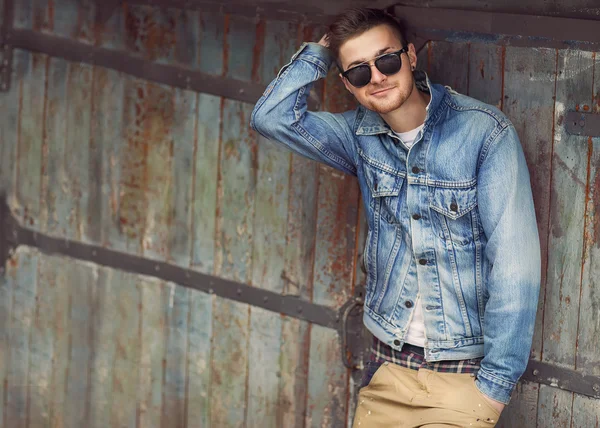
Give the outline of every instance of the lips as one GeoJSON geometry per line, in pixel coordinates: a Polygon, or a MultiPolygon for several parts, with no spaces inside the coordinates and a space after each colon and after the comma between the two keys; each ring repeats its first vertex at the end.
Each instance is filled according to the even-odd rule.
{"type": "Polygon", "coordinates": [[[386,93],[390,90],[394,88],[392,87],[389,87],[385,88],[379,89],[371,93],[371,95],[382,95],[386,93]]]}

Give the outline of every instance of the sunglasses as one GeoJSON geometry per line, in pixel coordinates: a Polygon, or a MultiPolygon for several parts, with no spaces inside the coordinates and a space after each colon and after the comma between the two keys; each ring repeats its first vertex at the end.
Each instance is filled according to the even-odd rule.
{"type": "MultiPolygon", "coordinates": [[[[401,54],[407,52],[407,48],[402,48],[401,50],[394,52],[384,54],[379,56],[374,59],[374,64],[381,73],[388,76],[398,73],[402,67],[401,54]]],[[[371,70],[371,65],[367,62],[365,62],[349,69],[340,74],[345,77],[352,86],[359,88],[366,86],[371,80],[372,75],[371,70]]]]}

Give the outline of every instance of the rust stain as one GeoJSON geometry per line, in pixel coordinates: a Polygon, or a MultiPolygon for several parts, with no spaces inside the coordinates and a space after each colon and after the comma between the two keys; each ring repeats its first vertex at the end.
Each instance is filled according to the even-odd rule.
{"type": "Polygon", "coordinates": [[[588,110],[589,112],[590,108],[588,105],[584,105],[583,108],[583,110],[587,112],[588,110]]]}
{"type": "Polygon", "coordinates": [[[261,82],[261,70],[262,60],[261,62],[265,38],[266,26],[265,21],[261,19],[258,23],[256,28],[256,32],[255,43],[253,49],[253,61],[251,74],[251,78],[253,82],[261,82]]]}
{"type": "Polygon", "coordinates": [[[578,103],[576,106],[576,111],[580,111],[580,106],[578,103]]]}
{"type": "Polygon", "coordinates": [[[485,70],[485,65],[483,60],[481,60],[480,63],[479,68],[482,79],[486,78],[485,77],[485,73],[484,68],[485,70]]]}

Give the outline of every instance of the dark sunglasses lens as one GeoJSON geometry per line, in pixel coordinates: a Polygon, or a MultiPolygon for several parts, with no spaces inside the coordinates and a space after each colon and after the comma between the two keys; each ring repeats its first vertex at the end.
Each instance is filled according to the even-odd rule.
{"type": "Polygon", "coordinates": [[[371,78],[371,73],[369,65],[360,65],[349,70],[346,75],[347,78],[350,83],[351,84],[356,87],[362,87],[366,85],[370,82],[371,78]]]}
{"type": "Polygon", "coordinates": [[[375,63],[376,66],[380,72],[386,75],[391,75],[397,73],[401,68],[401,60],[399,55],[395,54],[388,54],[376,60],[375,63]]]}

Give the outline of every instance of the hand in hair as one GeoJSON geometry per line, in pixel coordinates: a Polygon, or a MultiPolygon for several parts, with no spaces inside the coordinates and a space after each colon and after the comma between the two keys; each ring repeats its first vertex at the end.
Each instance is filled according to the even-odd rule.
{"type": "Polygon", "coordinates": [[[327,48],[329,47],[329,34],[327,33],[326,32],[318,43],[319,44],[327,48]]]}

